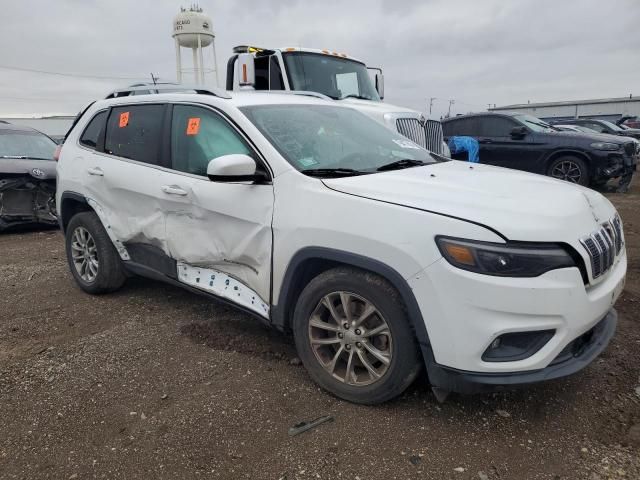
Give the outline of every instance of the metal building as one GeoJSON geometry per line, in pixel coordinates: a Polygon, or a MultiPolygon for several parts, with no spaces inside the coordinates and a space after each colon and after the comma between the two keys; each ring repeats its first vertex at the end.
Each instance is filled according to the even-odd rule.
{"type": "Polygon", "coordinates": [[[586,100],[539,103],[516,104],[491,108],[488,110],[496,112],[515,112],[526,113],[542,119],[594,118],[613,120],[618,120],[622,115],[640,116],[640,97],[635,97],[631,96],[626,97],[586,100]]]}

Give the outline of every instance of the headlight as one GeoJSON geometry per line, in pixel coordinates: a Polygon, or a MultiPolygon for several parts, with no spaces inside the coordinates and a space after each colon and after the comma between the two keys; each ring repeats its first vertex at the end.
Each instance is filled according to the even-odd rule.
{"type": "Polygon", "coordinates": [[[481,274],[510,277],[536,277],[550,270],[577,266],[571,255],[563,248],[556,244],[509,244],[493,243],[439,236],[436,241],[441,253],[450,264],[462,269],[481,274]]]}
{"type": "Polygon", "coordinates": [[[597,150],[611,151],[615,151],[621,149],[622,145],[613,143],[605,142],[597,142],[590,144],[590,147],[597,150]]]}

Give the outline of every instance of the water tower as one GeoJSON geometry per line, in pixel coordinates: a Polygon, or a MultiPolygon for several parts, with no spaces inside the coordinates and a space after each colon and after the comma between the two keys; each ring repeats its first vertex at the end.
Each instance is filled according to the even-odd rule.
{"type": "Polygon", "coordinates": [[[212,21],[198,5],[192,5],[188,10],[184,8],[174,17],[172,36],[175,40],[176,54],[177,82],[182,84],[183,74],[193,74],[195,84],[204,84],[208,74],[215,80],[215,85],[218,86],[218,80],[217,63],[215,47],[215,36],[212,29],[212,21]],[[183,68],[181,53],[181,47],[192,49],[193,63],[193,68],[183,68]],[[206,67],[205,62],[205,53],[203,49],[211,45],[213,52],[212,67],[206,67]]]}

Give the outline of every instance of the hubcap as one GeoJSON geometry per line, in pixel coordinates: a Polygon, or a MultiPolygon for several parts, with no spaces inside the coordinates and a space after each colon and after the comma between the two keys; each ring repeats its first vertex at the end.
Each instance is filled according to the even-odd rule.
{"type": "Polygon", "coordinates": [[[93,282],[97,276],[99,264],[95,242],[88,230],[83,227],[78,227],[73,231],[71,246],[71,252],[73,263],[77,272],[83,280],[89,283],[93,282]]]}
{"type": "Polygon", "coordinates": [[[565,160],[555,165],[551,173],[552,177],[567,181],[574,183],[579,183],[582,173],[579,165],[574,162],[570,160],[565,160]]]}
{"type": "Polygon", "coordinates": [[[341,291],[331,293],[323,297],[313,312],[309,321],[308,333],[311,346],[316,358],[326,371],[335,378],[347,384],[361,386],[371,384],[380,379],[387,371],[391,362],[393,345],[390,329],[385,319],[372,303],[356,294],[341,291]]]}

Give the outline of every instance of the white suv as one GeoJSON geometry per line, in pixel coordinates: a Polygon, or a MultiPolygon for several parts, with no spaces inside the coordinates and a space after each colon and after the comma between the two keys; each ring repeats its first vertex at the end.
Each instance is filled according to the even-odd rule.
{"type": "Polygon", "coordinates": [[[593,360],[607,345],[616,327],[615,302],[623,288],[627,263],[621,221],[610,201],[594,191],[533,174],[439,158],[355,110],[325,100],[292,94],[203,91],[196,93],[157,94],[101,100],[88,108],[67,137],[59,159],[57,201],[71,271],[81,289],[94,294],[120,289],[128,272],[152,277],[228,302],[281,330],[292,331],[300,358],[315,381],[339,397],[358,403],[379,403],[402,393],[424,364],[432,387],[440,400],[450,391],[466,393],[551,379],[576,372],[593,360]]]}

